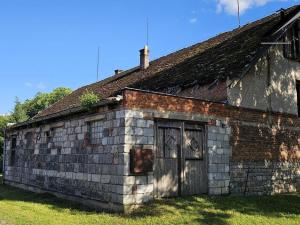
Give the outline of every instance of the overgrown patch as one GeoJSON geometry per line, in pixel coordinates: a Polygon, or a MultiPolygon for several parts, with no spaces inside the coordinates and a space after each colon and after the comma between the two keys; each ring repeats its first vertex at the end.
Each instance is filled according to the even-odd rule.
{"type": "Polygon", "coordinates": [[[94,94],[94,92],[87,90],[86,89],[85,93],[80,96],[80,102],[82,107],[86,109],[90,109],[98,103],[101,99],[98,95],[94,94]]]}

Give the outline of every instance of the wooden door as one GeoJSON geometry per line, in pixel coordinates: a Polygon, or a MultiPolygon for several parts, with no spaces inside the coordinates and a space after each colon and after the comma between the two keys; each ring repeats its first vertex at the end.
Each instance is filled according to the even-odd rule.
{"type": "Polygon", "coordinates": [[[181,183],[180,174],[181,136],[181,132],[180,123],[163,122],[159,122],[157,126],[156,153],[154,163],[154,177],[155,175],[154,183],[155,193],[156,197],[167,197],[178,196],[180,192],[180,185],[181,183]]]}
{"type": "Polygon", "coordinates": [[[185,124],[184,128],[183,137],[182,166],[183,165],[183,179],[182,188],[183,190],[182,195],[195,195],[200,194],[207,193],[207,182],[208,184],[207,173],[206,157],[205,146],[205,131],[204,127],[200,125],[190,124],[185,124]]]}
{"type": "Polygon", "coordinates": [[[184,122],[158,121],[156,128],[156,147],[154,165],[154,188],[156,197],[170,197],[182,195],[194,195],[207,193],[207,186],[208,181],[207,176],[206,154],[205,145],[206,141],[205,133],[205,129],[203,125],[191,124],[184,122]]]}

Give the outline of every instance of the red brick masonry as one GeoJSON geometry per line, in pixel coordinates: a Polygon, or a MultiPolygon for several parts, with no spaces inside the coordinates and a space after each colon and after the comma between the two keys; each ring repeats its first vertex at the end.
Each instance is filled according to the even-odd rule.
{"type": "Polygon", "coordinates": [[[231,106],[223,104],[205,101],[196,99],[173,96],[136,90],[126,89],[123,94],[124,98],[123,102],[123,106],[127,108],[138,109],[147,109],[156,110],[162,112],[168,111],[200,114],[228,121],[232,129],[231,141],[232,149],[232,161],[257,161],[266,160],[300,162],[300,120],[297,116],[288,114],[269,112],[258,110],[231,106]]]}

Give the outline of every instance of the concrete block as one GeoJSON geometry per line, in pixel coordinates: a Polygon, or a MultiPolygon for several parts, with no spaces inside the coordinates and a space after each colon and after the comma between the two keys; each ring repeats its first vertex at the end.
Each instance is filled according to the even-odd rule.
{"type": "Polygon", "coordinates": [[[142,128],[147,127],[147,121],[146,121],[142,119],[138,119],[137,122],[137,127],[141,127],[142,128]]]}
{"type": "Polygon", "coordinates": [[[84,140],[85,134],[81,133],[77,135],[77,139],[80,140],[84,140]]]}
{"type": "Polygon", "coordinates": [[[100,182],[101,180],[101,176],[97,174],[92,174],[92,181],[95,182],[100,182]]]}
{"type": "Polygon", "coordinates": [[[101,183],[105,184],[110,183],[110,175],[102,175],[101,178],[101,183]]]}
{"type": "Polygon", "coordinates": [[[51,149],[51,155],[57,155],[57,149],[51,149]]]}

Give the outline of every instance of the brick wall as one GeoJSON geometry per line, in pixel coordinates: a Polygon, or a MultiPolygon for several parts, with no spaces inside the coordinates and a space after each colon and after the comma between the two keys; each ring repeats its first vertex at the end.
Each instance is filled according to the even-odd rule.
{"type": "MultiPolygon", "coordinates": [[[[124,107],[138,109],[149,109],[158,111],[163,113],[169,115],[175,112],[179,112],[189,117],[190,120],[200,119],[210,125],[216,123],[216,121],[223,121],[228,124],[231,130],[230,139],[230,152],[228,156],[230,157],[230,168],[227,168],[226,156],[227,152],[221,158],[218,163],[228,169],[230,174],[230,186],[226,180],[226,173],[221,175],[211,175],[210,185],[214,185],[210,192],[222,193],[222,188],[226,194],[226,188],[230,187],[229,192],[233,194],[268,194],[286,192],[291,192],[299,190],[300,178],[300,121],[298,117],[292,115],[277,113],[273,113],[257,110],[235,107],[222,104],[189,98],[185,98],[153,93],[130,90],[124,91],[124,107]]],[[[218,171],[213,164],[212,155],[209,161],[209,174],[213,171],[218,171]]],[[[208,147],[211,144],[219,145],[209,140],[208,147]]],[[[217,154],[212,154],[214,158],[218,158],[217,154]]],[[[210,147],[209,151],[213,151],[214,147],[210,147]]]]}
{"type": "Polygon", "coordinates": [[[179,96],[190,97],[196,97],[200,98],[204,100],[217,101],[223,101],[227,100],[227,83],[225,82],[219,82],[213,87],[210,86],[212,85],[195,85],[191,87],[181,90],[178,94],[179,96]]]}
{"type": "Polygon", "coordinates": [[[189,98],[183,98],[159,94],[135,91],[133,90],[126,90],[124,94],[124,106],[128,108],[143,109],[154,109],[160,111],[171,111],[198,114],[214,119],[222,119],[228,121],[232,129],[231,143],[232,147],[232,160],[238,161],[243,160],[269,160],[300,161],[300,119],[293,115],[274,113],[269,113],[264,111],[249,109],[235,107],[227,105],[189,98]]]}

